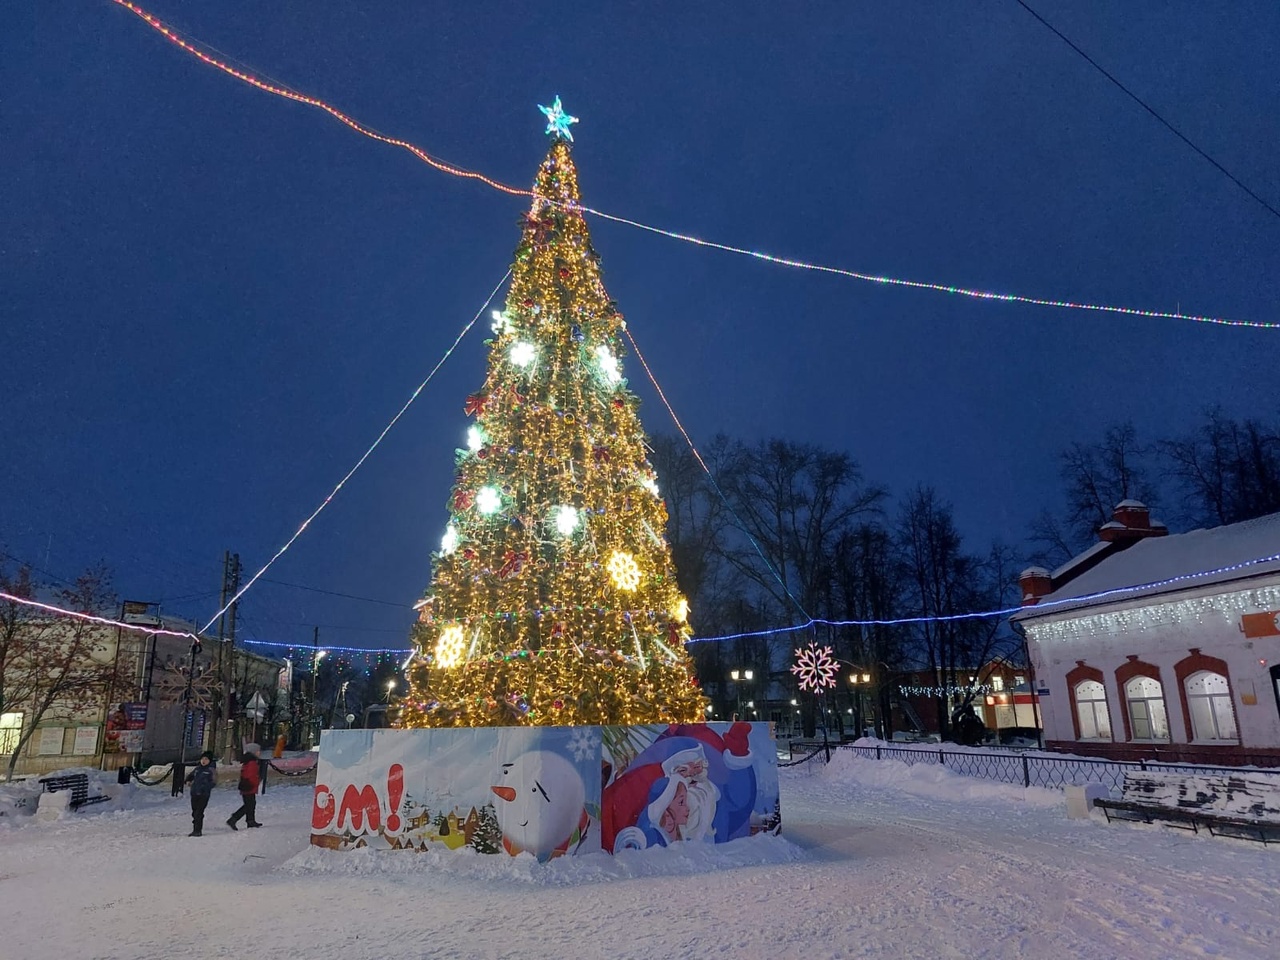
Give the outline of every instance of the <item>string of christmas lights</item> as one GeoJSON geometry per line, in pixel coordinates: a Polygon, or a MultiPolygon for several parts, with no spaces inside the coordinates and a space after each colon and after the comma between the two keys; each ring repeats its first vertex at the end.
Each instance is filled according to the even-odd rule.
{"type": "Polygon", "coordinates": [[[425,388],[488,307],[499,290],[511,275],[509,267],[499,282],[495,286],[477,312],[465,326],[428,374],[360,458],[288,540],[276,552],[201,629],[201,633],[206,631],[257,582],[260,577],[284,554],[328,505],[351,477],[356,473],[425,388]]]}
{"type": "MultiPolygon", "coordinates": [[[[1210,576],[1217,576],[1280,560],[1280,553],[1209,570],[1180,575],[1156,581],[1041,602],[1033,608],[1018,606],[999,609],[942,616],[928,616],[870,620],[838,620],[812,619],[805,623],[720,636],[689,638],[687,644],[716,642],[782,634],[804,630],[816,625],[837,626],[895,626],[1008,616],[1030,608],[1037,611],[1131,594],[1210,576]]],[[[202,640],[193,633],[138,625],[69,609],[0,591],[0,599],[59,615],[131,631],[202,640]]],[[[370,648],[326,645],[313,647],[309,645],[269,641],[242,640],[243,643],[276,648],[380,654],[409,654],[412,648],[370,648]]]]}
{"type": "MultiPolygon", "coordinates": [[[[580,212],[696,246],[749,257],[760,261],[807,271],[826,273],[864,282],[942,293],[985,301],[1016,303],[1047,308],[1112,314],[1157,319],[1185,320],[1204,324],[1262,329],[1280,329],[1280,321],[1260,321],[1065,300],[979,290],[962,286],[873,274],[781,256],[708,240],[584,206],[577,206],[580,212]]],[[[440,161],[410,142],[382,134],[351,117],[322,99],[295,92],[280,84],[266,82],[198,48],[195,41],[183,37],[173,28],[129,0],[113,0],[177,46],[202,62],[262,91],[322,110],[351,129],[373,140],[403,149],[438,171],[457,177],[475,180],[503,193],[515,196],[533,196],[532,191],[508,185],[484,175],[440,161]]]]}

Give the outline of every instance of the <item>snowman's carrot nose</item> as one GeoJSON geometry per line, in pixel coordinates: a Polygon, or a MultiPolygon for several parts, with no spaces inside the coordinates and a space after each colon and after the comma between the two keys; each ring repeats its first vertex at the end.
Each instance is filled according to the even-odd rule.
{"type": "Polygon", "coordinates": [[[505,800],[513,802],[516,798],[516,790],[510,787],[500,786],[492,786],[491,789],[496,795],[505,800]]]}

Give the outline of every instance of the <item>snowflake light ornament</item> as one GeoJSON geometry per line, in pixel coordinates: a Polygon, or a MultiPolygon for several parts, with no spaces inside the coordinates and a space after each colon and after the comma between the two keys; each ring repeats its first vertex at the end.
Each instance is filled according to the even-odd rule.
{"type": "Polygon", "coordinates": [[[797,651],[796,662],[789,670],[799,678],[799,685],[802,690],[807,690],[817,693],[826,688],[835,686],[839,668],[833,656],[833,649],[829,646],[818,648],[812,641],[808,647],[797,651]]]}

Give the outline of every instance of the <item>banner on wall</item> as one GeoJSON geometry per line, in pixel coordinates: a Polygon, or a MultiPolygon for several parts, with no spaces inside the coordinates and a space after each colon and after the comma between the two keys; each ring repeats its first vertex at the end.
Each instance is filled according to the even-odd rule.
{"type": "Polygon", "coordinates": [[[471,849],[484,853],[531,854],[540,861],[602,850],[610,852],[687,842],[723,842],[780,829],[776,748],[768,722],[616,727],[520,727],[405,730],[327,730],[322,733],[312,814],[311,843],[333,849],[471,849]]]}
{"type": "Polygon", "coordinates": [[[117,704],[109,711],[105,727],[104,751],[110,753],[120,752],[127,753],[137,753],[142,751],[148,711],[148,705],[144,702],[126,702],[117,704]]]}

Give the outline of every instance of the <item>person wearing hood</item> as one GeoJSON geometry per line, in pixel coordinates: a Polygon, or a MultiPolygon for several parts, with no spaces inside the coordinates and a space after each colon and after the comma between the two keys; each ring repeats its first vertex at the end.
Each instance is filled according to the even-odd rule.
{"type": "Polygon", "coordinates": [[[203,819],[215,783],[216,775],[215,754],[211,751],[205,751],[200,757],[197,764],[185,778],[185,782],[190,785],[190,798],[193,828],[189,836],[198,837],[202,835],[203,819]]]}
{"type": "Polygon", "coordinates": [[[246,819],[248,828],[261,827],[255,816],[256,802],[256,794],[260,785],[259,751],[256,744],[248,744],[244,749],[238,788],[242,798],[242,804],[226,822],[232,830],[237,830],[237,823],[242,817],[246,819]]]}

